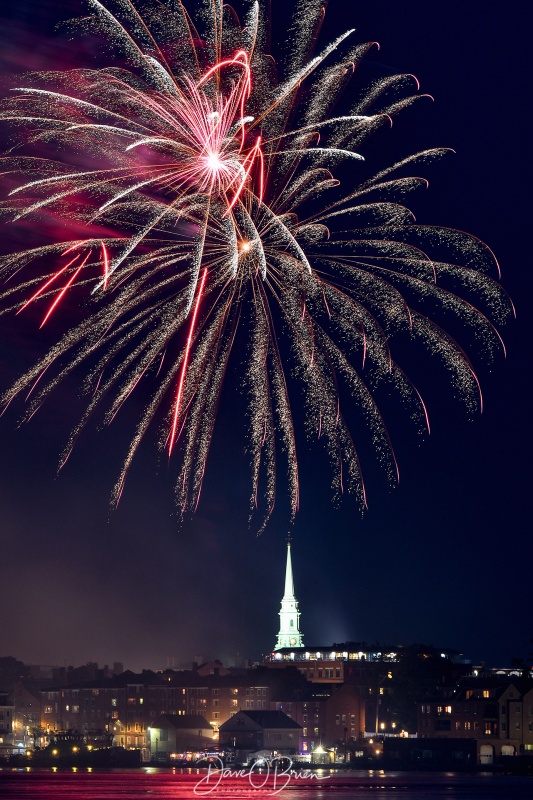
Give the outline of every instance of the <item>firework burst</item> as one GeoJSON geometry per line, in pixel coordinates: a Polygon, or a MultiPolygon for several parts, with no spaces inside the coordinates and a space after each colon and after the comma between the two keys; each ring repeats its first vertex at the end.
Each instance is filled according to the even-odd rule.
{"type": "Polygon", "coordinates": [[[323,439],[332,467],[334,493],[350,492],[367,504],[357,450],[339,398],[349,395],[366,418],[374,448],[392,482],[397,480],[397,464],[375,397],[375,386],[391,385],[421,428],[430,426],[421,396],[393,358],[394,335],[404,331],[444,361],[452,381],[471,408],[480,404],[478,379],[464,351],[429,316],[425,308],[452,314],[473,331],[490,357],[502,344],[493,322],[503,323],[512,308],[496,281],[497,265],[490,249],[473,237],[453,230],[417,225],[411,212],[398,200],[427,181],[405,175],[411,167],[442,155],[442,148],[419,152],[363,178],[357,177],[365,141],[420,97],[415,78],[401,75],[378,80],[353,104],[338,111],[339,99],[371,44],[350,44],[351,30],[315,54],[325,2],[297,0],[283,69],[271,57],[268,4],[250,3],[244,24],[219,0],[204,0],[194,19],[180,2],[143,7],[142,15],[130,0],[88,1],[92,14],[78,23],[82,31],[111,39],[121,63],[115,67],[34,74],[5,102],[1,117],[21,129],[20,143],[64,153],[61,160],[11,150],[3,160],[3,171],[19,181],[2,206],[12,220],[61,216],[84,235],[8,255],[1,259],[3,313],[40,305],[44,326],[76,286],[86,289],[89,312],[4,394],[4,405],[29,389],[26,416],[30,417],[59,382],[84,364],[88,405],[62,453],[63,465],[82,430],[96,413],[109,424],[144,376],[153,372],[155,388],[132,438],[112,497],[118,503],[133,456],[161,408],[166,416],[158,443],[181,462],[175,491],[180,514],[197,508],[220,395],[234,342],[239,333],[247,337],[244,371],[248,410],[252,510],[260,507],[263,527],[273,510],[276,487],[276,463],[284,451],[292,517],[299,506],[298,462],[289,388],[295,380],[303,387],[308,434],[323,439]]]}

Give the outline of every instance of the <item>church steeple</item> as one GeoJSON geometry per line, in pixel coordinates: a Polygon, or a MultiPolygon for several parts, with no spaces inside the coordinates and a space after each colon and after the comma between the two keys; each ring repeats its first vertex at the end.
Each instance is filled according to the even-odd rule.
{"type": "Polygon", "coordinates": [[[300,613],[298,609],[298,602],[295,597],[291,555],[291,544],[289,538],[287,544],[287,556],[285,576],[285,589],[279,614],[280,620],[280,628],[274,650],[291,647],[300,648],[304,646],[302,634],[299,629],[300,613]]]}

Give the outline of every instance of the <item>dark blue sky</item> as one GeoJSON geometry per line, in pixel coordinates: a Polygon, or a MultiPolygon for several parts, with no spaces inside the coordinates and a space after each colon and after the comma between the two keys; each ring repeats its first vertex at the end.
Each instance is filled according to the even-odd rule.
{"type": "MultiPolygon", "coordinates": [[[[366,75],[411,72],[435,99],[405,113],[395,124],[396,143],[406,154],[424,146],[449,146],[457,153],[423,171],[431,187],[411,202],[419,221],[464,229],[486,241],[499,257],[504,285],[517,305],[518,319],[502,331],[509,353],[489,368],[478,362],[486,411],[472,420],[435,385],[431,439],[420,440],[399,411],[393,420],[401,472],[401,485],[391,493],[377,470],[369,469],[369,509],[363,519],[348,499],[339,510],[331,507],[325,458],[302,445],[302,506],[293,533],[293,564],[305,638],[307,644],[352,640],[431,643],[460,650],[470,657],[501,665],[530,651],[532,604],[530,367],[531,307],[529,142],[531,125],[526,34],[531,24],[516,7],[453,1],[445,3],[330,0],[324,39],[356,26],[358,40],[378,40],[382,46],[366,58],[366,75]]],[[[196,655],[259,655],[274,645],[283,580],[286,527],[283,503],[260,539],[246,525],[248,473],[236,426],[241,399],[225,396],[198,514],[179,532],[173,518],[171,482],[147,441],[134,468],[118,512],[108,514],[108,497],[125,444],[126,425],[87,435],[58,480],[55,469],[77,392],[73,385],[63,385],[28,425],[16,430],[16,412],[3,417],[0,491],[4,597],[9,599],[9,617],[2,621],[1,655],[12,655],[33,663],[125,662],[130,668],[165,666],[168,655],[187,661],[196,655]],[[227,440],[237,441],[228,453],[227,440]]],[[[69,48],[50,33],[65,4],[25,2],[6,12],[0,49],[5,73],[33,65],[53,69],[69,48]]],[[[2,389],[42,351],[42,339],[24,319],[0,317],[2,389]]]]}

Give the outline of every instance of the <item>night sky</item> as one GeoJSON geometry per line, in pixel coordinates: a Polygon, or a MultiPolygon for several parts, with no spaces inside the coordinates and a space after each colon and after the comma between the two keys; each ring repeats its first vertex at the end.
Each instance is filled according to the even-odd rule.
{"type": "MultiPolygon", "coordinates": [[[[523,4],[488,4],[464,0],[433,4],[411,0],[330,0],[323,41],[352,26],[359,41],[378,40],[382,48],[367,55],[362,76],[413,72],[436,102],[423,101],[397,118],[390,140],[406,155],[421,147],[448,146],[457,153],[421,170],[431,188],[407,199],[420,222],[460,228],[487,242],[500,259],[504,285],[516,304],[518,317],[502,331],[509,353],[487,368],[477,356],[473,340],[469,349],[482,381],[485,412],[470,419],[460,403],[448,396],[444,370],[430,373],[428,391],[433,429],[430,439],[420,439],[399,407],[388,415],[402,474],[399,487],[390,491],[377,466],[366,462],[370,506],[363,518],[349,497],[338,510],[330,502],[330,478],[322,449],[301,442],[301,509],[292,532],[295,581],[306,645],[354,641],[401,643],[422,642],[456,649],[475,660],[502,666],[532,650],[531,437],[531,369],[530,144],[530,44],[524,34],[531,29],[523,4]]],[[[259,656],[274,646],[283,584],[287,517],[282,492],[271,523],[260,539],[247,526],[248,470],[242,439],[242,397],[230,389],[224,396],[198,514],[179,531],[173,511],[171,478],[150,437],[141,449],[117,512],[109,512],[109,498],[139,399],[110,430],[88,430],[63,473],[56,479],[57,460],[79,403],[74,381],[60,386],[29,424],[17,429],[21,404],[1,418],[0,505],[3,613],[0,628],[0,653],[32,663],[61,665],[121,661],[131,669],[166,667],[169,657],[183,663],[197,657],[259,656]]],[[[7,75],[35,67],[54,69],[74,58],[70,44],[52,31],[62,15],[86,13],[83,4],[20,0],[4,13],[0,66],[7,75]]],[[[53,340],[53,329],[44,335],[26,318],[0,317],[1,385],[3,391],[53,340]]]]}

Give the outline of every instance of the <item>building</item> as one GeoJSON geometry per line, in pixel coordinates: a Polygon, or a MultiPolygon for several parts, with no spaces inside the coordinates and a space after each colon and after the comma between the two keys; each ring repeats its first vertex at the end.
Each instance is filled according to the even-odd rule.
{"type": "Polygon", "coordinates": [[[14,744],[13,741],[13,720],[14,706],[10,701],[9,696],[5,693],[0,693],[0,760],[9,756],[13,753],[14,744]]]}
{"type": "Polygon", "coordinates": [[[502,756],[533,754],[533,685],[530,681],[497,679],[492,675],[461,681],[454,693],[440,694],[426,699],[418,705],[418,738],[474,739],[477,743],[478,764],[491,764],[502,756]]]}
{"type": "Polygon", "coordinates": [[[348,683],[340,685],[330,683],[326,684],[308,683],[307,688],[301,689],[297,688],[290,691],[278,689],[271,704],[271,708],[285,713],[302,726],[301,750],[304,754],[313,752],[323,745],[345,749],[349,743],[361,737],[365,728],[365,700],[360,695],[356,687],[348,683]]]}
{"type": "Polygon", "coordinates": [[[12,688],[12,695],[14,703],[13,730],[14,746],[24,750],[32,747],[36,744],[42,744],[40,737],[41,730],[40,726],[41,704],[39,691],[28,686],[22,681],[16,681],[12,688]]]}
{"type": "Polygon", "coordinates": [[[199,751],[213,744],[213,728],[204,717],[197,714],[178,715],[174,714],[163,714],[155,721],[154,725],[148,728],[148,737],[150,756],[151,761],[168,761],[172,758],[184,759],[189,751],[199,751]]]}
{"type": "Polygon", "coordinates": [[[240,711],[220,726],[219,738],[221,747],[230,747],[235,749],[237,762],[246,761],[246,755],[254,752],[265,750],[282,755],[293,755],[300,752],[300,739],[302,730],[301,726],[282,711],[272,711],[240,711]]]}
{"type": "Polygon", "coordinates": [[[294,586],[291,556],[291,545],[289,540],[287,547],[287,553],[284,595],[281,602],[281,607],[279,612],[280,626],[276,644],[274,650],[277,651],[283,648],[304,648],[303,637],[299,627],[300,619],[300,613],[294,591],[294,586]]]}

